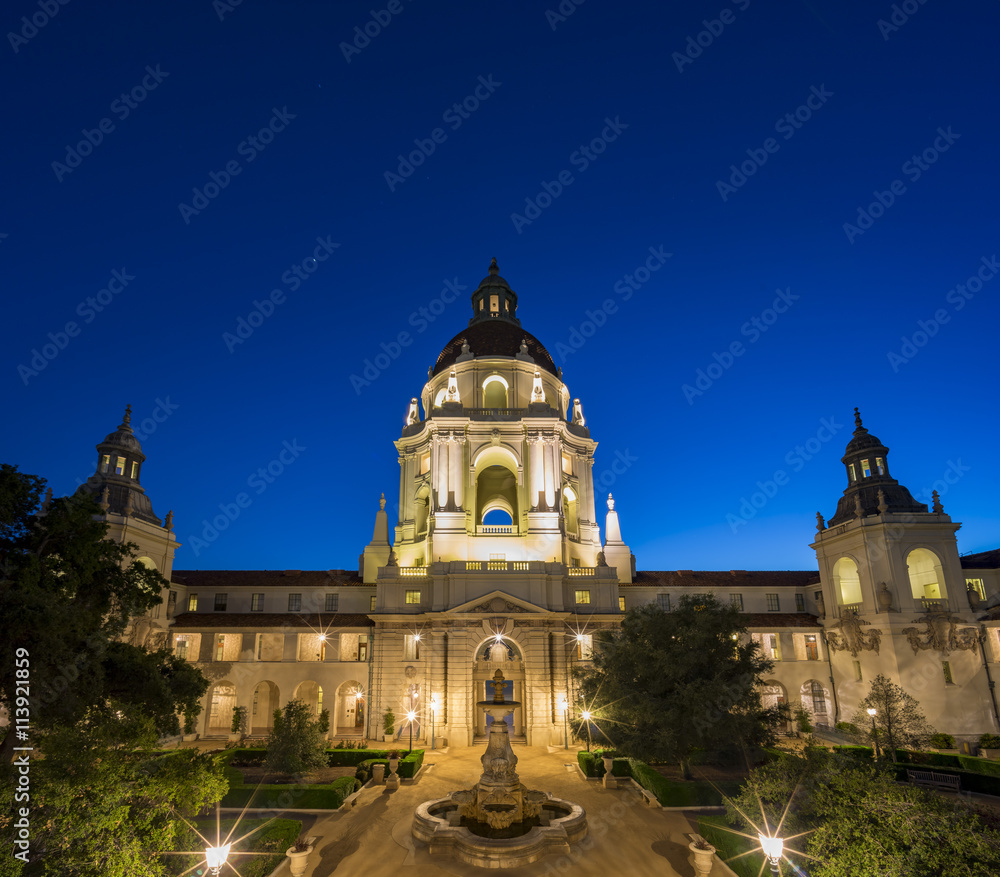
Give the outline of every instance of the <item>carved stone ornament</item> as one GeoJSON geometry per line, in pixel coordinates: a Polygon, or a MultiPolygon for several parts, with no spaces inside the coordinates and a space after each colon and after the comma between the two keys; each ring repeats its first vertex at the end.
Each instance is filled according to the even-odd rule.
{"type": "Polygon", "coordinates": [[[409,664],[404,670],[404,674],[406,679],[414,679],[417,674],[416,668],[409,664]]]}
{"type": "Polygon", "coordinates": [[[906,636],[915,654],[922,650],[934,649],[946,657],[951,651],[964,650],[975,650],[978,640],[977,629],[969,627],[958,630],[957,625],[962,620],[945,609],[940,609],[927,612],[916,619],[914,623],[922,623],[926,627],[922,630],[914,627],[904,628],[901,633],[906,636]]]}
{"type": "Polygon", "coordinates": [[[527,611],[523,607],[501,598],[496,597],[491,600],[476,605],[469,611],[478,612],[485,612],[498,613],[502,612],[511,613],[522,613],[527,611]]]}
{"type": "Polygon", "coordinates": [[[862,651],[873,651],[879,653],[882,632],[878,629],[864,631],[862,626],[868,626],[869,622],[863,621],[851,610],[843,608],[838,622],[828,628],[826,635],[828,644],[831,651],[849,651],[854,658],[862,651]]]}

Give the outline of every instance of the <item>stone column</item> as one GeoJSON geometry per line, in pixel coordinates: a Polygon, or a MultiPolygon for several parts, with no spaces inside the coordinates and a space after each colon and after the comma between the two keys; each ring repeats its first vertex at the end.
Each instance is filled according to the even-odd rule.
{"type": "Polygon", "coordinates": [[[527,439],[529,447],[529,479],[530,485],[529,508],[539,508],[541,501],[540,496],[544,491],[544,470],[541,437],[537,435],[529,435],[527,439]]]}
{"type": "Polygon", "coordinates": [[[457,511],[463,509],[464,495],[463,461],[464,441],[462,437],[451,434],[448,439],[449,471],[449,488],[453,493],[454,505],[457,511]]]}

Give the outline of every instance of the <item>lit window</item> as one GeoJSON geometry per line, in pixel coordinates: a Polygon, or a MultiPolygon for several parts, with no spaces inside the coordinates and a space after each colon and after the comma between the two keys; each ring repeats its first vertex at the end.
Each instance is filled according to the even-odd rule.
{"type": "Polygon", "coordinates": [[[253,694],[252,709],[252,716],[256,717],[258,710],[258,690],[256,687],[253,694]]]}
{"type": "Polygon", "coordinates": [[[804,595],[797,593],[795,596],[795,607],[797,612],[805,612],[805,604],[804,595]]]}
{"type": "Polygon", "coordinates": [[[822,715],[825,718],[827,711],[825,692],[822,686],[817,682],[813,681],[810,685],[811,689],[811,694],[813,705],[813,713],[822,715]]]}
{"type": "Polygon", "coordinates": [[[876,457],[876,466],[879,475],[885,475],[885,470],[883,458],[880,457],[876,457]]]}
{"type": "Polygon", "coordinates": [[[493,313],[499,313],[499,303],[497,295],[490,295],[490,311],[493,313]]]}
{"type": "Polygon", "coordinates": [[[370,611],[375,611],[377,602],[377,597],[373,594],[370,598],[370,611]]]}
{"type": "Polygon", "coordinates": [[[767,648],[769,652],[768,658],[776,661],[780,661],[780,657],[779,638],[777,634],[769,634],[767,637],[767,648]]]}
{"type": "Polygon", "coordinates": [[[590,590],[575,590],[575,602],[578,604],[588,604],[591,602],[590,597],[590,590]]]}
{"type": "Polygon", "coordinates": [[[566,454],[563,454],[562,459],[562,468],[564,473],[568,475],[572,475],[573,469],[572,460],[570,456],[566,454]]]}
{"type": "Polygon", "coordinates": [[[861,462],[861,468],[863,477],[870,477],[871,473],[870,464],[868,459],[862,459],[861,462]]]}
{"type": "Polygon", "coordinates": [[[853,662],[855,681],[859,682],[863,681],[862,670],[860,661],[854,660],[853,662]]]}
{"type": "Polygon", "coordinates": [[[225,593],[216,593],[214,601],[214,611],[221,612],[225,612],[227,607],[228,595],[225,593]]]}
{"type": "Polygon", "coordinates": [[[216,636],[215,653],[215,661],[224,661],[225,643],[225,635],[220,635],[216,636]]]}
{"type": "Polygon", "coordinates": [[[405,590],[405,603],[408,605],[419,605],[421,601],[421,590],[405,590]]]}
{"type": "Polygon", "coordinates": [[[301,593],[288,594],[288,612],[297,612],[301,610],[301,593]]]}
{"type": "Polygon", "coordinates": [[[327,593],[325,599],[325,612],[337,612],[339,603],[339,595],[335,593],[327,593]]]}
{"type": "Polygon", "coordinates": [[[780,611],[780,602],[779,595],[774,593],[766,594],[767,610],[771,612],[775,612],[780,611]]]}
{"type": "Polygon", "coordinates": [[[730,593],[730,601],[732,606],[736,607],[739,611],[743,611],[744,607],[743,599],[742,594],[738,593],[730,593]]]}
{"type": "Polygon", "coordinates": [[[619,610],[623,612],[626,611],[625,598],[626,597],[620,596],[618,599],[619,606],[619,610]]]}
{"type": "Polygon", "coordinates": [[[852,463],[848,465],[849,473],[849,479],[852,483],[856,480],[856,474],[855,465],[852,463]]]}
{"type": "Polygon", "coordinates": [[[176,641],[176,657],[187,660],[188,654],[189,640],[185,637],[178,637],[176,641]]]}
{"type": "Polygon", "coordinates": [[[819,660],[817,637],[814,635],[805,635],[805,647],[807,660],[819,660]]]}
{"type": "Polygon", "coordinates": [[[986,598],[984,584],[983,580],[979,578],[967,578],[966,583],[967,589],[971,587],[980,596],[981,600],[986,598]]]}
{"type": "Polygon", "coordinates": [[[117,475],[123,475],[125,470],[126,462],[126,458],[119,456],[116,458],[115,473],[117,475]]]}
{"type": "Polygon", "coordinates": [[[424,474],[430,471],[430,453],[426,453],[421,456],[420,463],[420,467],[419,474],[424,474]]]}
{"type": "Polygon", "coordinates": [[[110,455],[103,455],[102,457],[101,470],[106,473],[110,472],[111,466],[110,459],[110,455]]]}
{"type": "Polygon", "coordinates": [[[657,605],[661,610],[669,612],[671,608],[670,593],[661,593],[657,595],[657,605]]]}
{"type": "Polygon", "coordinates": [[[139,464],[137,461],[133,461],[131,469],[131,479],[136,480],[138,476],[139,464]]]}
{"type": "Polygon", "coordinates": [[[954,684],[953,679],[950,663],[949,661],[942,662],[942,667],[944,678],[946,684],[954,684]]]}
{"type": "Polygon", "coordinates": [[[418,635],[408,634],[404,636],[404,660],[419,660],[420,656],[419,651],[420,641],[418,635]]]}
{"type": "Polygon", "coordinates": [[[577,658],[580,660],[591,660],[592,656],[593,640],[593,635],[579,634],[576,636],[577,652],[577,658]]]}
{"type": "Polygon", "coordinates": [[[360,662],[367,661],[368,657],[368,635],[361,635],[358,642],[357,659],[360,662]]]}
{"type": "Polygon", "coordinates": [[[198,603],[198,594],[190,594],[188,597],[188,602],[187,611],[192,612],[196,612],[198,603]]]}
{"type": "Polygon", "coordinates": [[[263,611],[264,597],[264,593],[253,593],[251,599],[251,611],[258,612],[263,611]]]}

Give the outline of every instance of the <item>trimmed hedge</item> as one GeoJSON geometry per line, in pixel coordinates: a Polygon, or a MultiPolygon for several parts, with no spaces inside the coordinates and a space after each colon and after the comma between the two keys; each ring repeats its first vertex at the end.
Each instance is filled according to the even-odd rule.
{"type": "MultiPolygon", "coordinates": [[[[996,796],[1000,796],[1000,778],[973,771],[968,771],[957,769],[949,769],[933,768],[934,772],[957,776],[961,778],[961,790],[996,796]]],[[[907,769],[921,768],[920,765],[894,763],[893,767],[897,781],[904,783],[908,782],[907,769]]]]}
{"type": "Polygon", "coordinates": [[[224,807],[242,807],[248,804],[255,808],[279,810],[286,809],[338,809],[346,798],[361,786],[356,777],[341,777],[328,784],[284,784],[240,785],[232,786],[220,803],[224,807]]]}
{"type": "Polygon", "coordinates": [[[927,766],[943,767],[959,769],[961,766],[958,755],[932,752],[915,751],[896,749],[896,762],[918,766],[922,765],[927,766]]]}
{"type": "Polygon", "coordinates": [[[841,753],[852,758],[865,759],[872,759],[874,756],[874,751],[871,747],[855,745],[839,745],[833,747],[833,751],[841,753]]]}
{"type": "Polygon", "coordinates": [[[226,750],[225,754],[227,758],[228,763],[236,767],[263,766],[266,759],[266,748],[250,747],[243,748],[235,748],[231,750],[226,750]]]}
{"type": "Polygon", "coordinates": [[[993,761],[983,758],[959,755],[957,758],[962,769],[984,775],[994,777],[1000,777],[1000,762],[993,761]]]}
{"type": "Polygon", "coordinates": [[[698,832],[716,848],[719,856],[740,877],[758,877],[764,870],[763,866],[765,858],[758,845],[732,831],[725,817],[721,816],[699,816],[697,821],[698,832]],[[756,850],[756,853],[748,853],[748,850],[756,850]]]}
{"type": "MultiPolygon", "coordinates": [[[[587,778],[603,778],[605,774],[604,764],[601,749],[592,752],[582,751],[578,752],[578,764],[587,778]]],[[[612,777],[627,778],[632,776],[628,758],[614,757],[612,764],[612,777]]]]}
{"type": "MultiPolygon", "coordinates": [[[[403,779],[412,779],[417,773],[422,765],[424,756],[424,750],[414,750],[413,752],[400,759],[396,774],[403,779]]],[[[386,769],[384,775],[389,776],[388,758],[384,757],[366,759],[358,763],[355,777],[363,784],[371,778],[372,768],[375,764],[383,764],[386,769]]]]}
{"type": "Polygon", "coordinates": [[[635,759],[629,759],[632,777],[644,788],[653,793],[662,806],[671,807],[698,806],[721,806],[723,796],[735,796],[742,786],[741,782],[725,782],[713,784],[701,781],[674,781],[664,777],[647,764],[635,759]]]}

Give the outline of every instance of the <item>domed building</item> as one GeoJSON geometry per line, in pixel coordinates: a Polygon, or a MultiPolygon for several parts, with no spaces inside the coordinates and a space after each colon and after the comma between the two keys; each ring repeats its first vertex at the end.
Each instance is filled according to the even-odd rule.
{"type": "Polygon", "coordinates": [[[87,487],[102,494],[113,535],[143,533],[145,554],[171,583],[162,607],[145,620],[150,641],[162,641],[200,666],[212,682],[196,732],[207,737],[228,736],[233,706],[247,707],[247,732],[260,736],[270,730],[273,711],[295,697],[330,713],[332,737],[381,739],[385,712],[395,714],[394,736],[461,747],[485,738],[488,720],[474,704],[493,697],[494,673],[502,670],[507,699],[521,704],[510,718],[512,738],[532,745],[563,744],[576,700],[572,668],[588,661],[595,632],[616,627],[627,609],[652,602],[669,611],[682,594],[711,594],[743,611],[750,634],[776,663],[763,692],[769,703],[801,704],[820,728],[850,720],[872,677],[883,672],[917,698],[935,728],[969,740],[1000,727],[992,682],[999,654],[1000,552],[958,557],[955,525],[936,500],[929,510],[888,474],[888,448],[862,426],[860,414],[843,458],[848,483],[828,525],[820,513],[814,541],[819,569],[795,571],[637,571],[611,496],[597,495],[593,477],[596,445],[582,409],[544,345],[520,324],[517,295],[494,262],[472,295],[469,323],[447,343],[409,404],[395,445],[401,470],[398,519],[390,522],[383,497],[357,570],[172,571],[175,542],[168,523],[162,527],[137,480],[145,460],[128,419],[98,446],[98,470],[87,487]]]}

